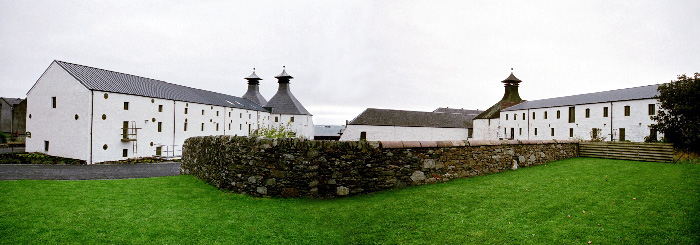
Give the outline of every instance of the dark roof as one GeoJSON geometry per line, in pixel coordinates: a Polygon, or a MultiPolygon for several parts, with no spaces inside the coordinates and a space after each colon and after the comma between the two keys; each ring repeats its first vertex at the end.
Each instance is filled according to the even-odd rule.
{"type": "Polygon", "coordinates": [[[22,102],[25,99],[17,98],[11,98],[1,97],[1,99],[5,100],[9,105],[14,106],[22,102]]]}
{"type": "Polygon", "coordinates": [[[543,108],[565,106],[597,103],[606,102],[622,101],[646,99],[652,98],[658,94],[658,89],[659,84],[652,85],[615,90],[592,93],[553,98],[547,99],[528,101],[506,108],[504,111],[508,111],[537,108],[543,108]]]}
{"type": "Polygon", "coordinates": [[[314,136],[340,136],[346,127],[342,125],[315,125],[314,128],[315,126],[314,136]]]}
{"type": "Polygon", "coordinates": [[[283,68],[283,71],[278,75],[274,77],[277,78],[287,78],[292,79],[294,78],[286,73],[286,69],[283,68]]]}
{"type": "Polygon", "coordinates": [[[265,108],[269,108],[270,113],[277,114],[302,115],[311,115],[304,107],[294,96],[291,91],[289,81],[292,77],[283,70],[281,74],[277,76],[279,85],[278,90],[274,96],[264,105],[265,108]]]}
{"type": "Polygon", "coordinates": [[[254,70],[253,73],[244,79],[251,80],[263,80],[263,79],[257,76],[254,70]]]}
{"type": "Polygon", "coordinates": [[[442,113],[413,111],[368,108],[350,122],[349,125],[363,125],[386,126],[422,127],[449,128],[472,128],[472,121],[475,115],[468,115],[456,113],[442,113]]]}
{"type": "Polygon", "coordinates": [[[514,82],[517,83],[522,82],[521,80],[514,76],[514,75],[511,71],[511,73],[506,79],[501,82],[506,83],[510,83],[514,82]]]}
{"type": "Polygon", "coordinates": [[[117,72],[60,61],[54,61],[86,87],[91,90],[117,93],[189,102],[252,110],[264,111],[263,107],[247,99],[209,91],[187,87],[153,79],[117,72]]]}
{"type": "Polygon", "coordinates": [[[448,108],[450,107],[444,108],[441,107],[436,109],[432,112],[439,113],[453,113],[469,115],[473,115],[475,116],[483,112],[484,111],[478,110],[459,109],[453,108],[448,108]]]}

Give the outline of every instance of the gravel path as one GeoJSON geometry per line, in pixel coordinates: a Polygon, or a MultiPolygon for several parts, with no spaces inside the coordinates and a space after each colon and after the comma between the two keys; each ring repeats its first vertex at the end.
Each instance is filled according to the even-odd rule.
{"type": "Polygon", "coordinates": [[[133,164],[107,164],[85,165],[45,165],[23,164],[0,164],[0,180],[14,180],[23,179],[46,180],[80,180],[103,179],[119,179],[140,178],[155,177],[180,175],[180,162],[169,162],[167,163],[133,164]]]}

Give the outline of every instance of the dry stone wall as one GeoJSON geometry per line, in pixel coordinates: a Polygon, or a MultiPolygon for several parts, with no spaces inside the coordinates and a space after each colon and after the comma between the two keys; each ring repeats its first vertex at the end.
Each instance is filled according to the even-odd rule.
{"type": "Polygon", "coordinates": [[[230,136],[189,137],[184,146],[181,168],[182,174],[191,174],[221,189],[258,196],[308,197],[325,198],[351,195],[444,181],[492,173],[574,157],[578,155],[578,143],[571,141],[420,141],[391,141],[377,142],[355,141],[316,141],[296,139],[265,139],[230,136]]]}

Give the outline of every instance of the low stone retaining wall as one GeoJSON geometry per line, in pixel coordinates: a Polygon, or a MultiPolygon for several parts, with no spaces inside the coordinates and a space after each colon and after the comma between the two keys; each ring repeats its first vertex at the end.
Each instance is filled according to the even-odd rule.
{"type": "Polygon", "coordinates": [[[573,141],[413,141],[396,142],[316,141],[294,139],[261,139],[231,136],[208,136],[188,138],[184,144],[181,173],[194,175],[219,188],[256,196],[311,197],[325,198],[372,192],[421,184],[441,182],[456,178],[461,178],[499,172],[514,168],[535,165],[578,156],[578,143],[573,141]]]}

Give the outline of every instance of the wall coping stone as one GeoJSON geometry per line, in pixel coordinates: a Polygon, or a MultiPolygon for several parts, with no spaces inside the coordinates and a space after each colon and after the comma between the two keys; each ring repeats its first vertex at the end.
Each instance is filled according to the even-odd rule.
{"type": "Polygon", "coordinates": [[[532,144],[546,144],[569,143],[577,143],[580,141],[574,140],[463,140],[453,140],[449,141],[377,141],[367,142],[375,148],[383,148],[387,149],[398,148],[429,148],[452,147],[480,146],[516,145],[521,144],[527,145],[532,144]]]}

